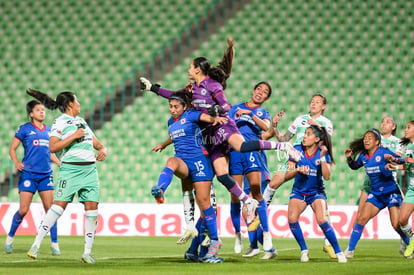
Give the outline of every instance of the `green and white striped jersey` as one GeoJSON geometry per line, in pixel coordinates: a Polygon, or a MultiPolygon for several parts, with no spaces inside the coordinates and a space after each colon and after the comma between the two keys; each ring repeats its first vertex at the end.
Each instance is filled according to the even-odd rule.
{"type": "Polygon", "coordinates": [[[68,146],[62,150],[61,162],[95,162],[96,160],[95,152],[93,146],[93,138],[94,134],[87,124],[83,118],[79,117],[72,117],[66,114],[63,114],[55,120],[52,126],[51,135],[53,137],[57,137],[61,140],[65,139],[71,135],[79,128],[83,128],[85,132],[85,136],[73,142],[68,146]]]}
{"type": "MultiPolygon", "coordinates": [[[[413,189],[414,187],[414,163],[408,163],[406,164],[407,174],[409,178],[409,184],[413,189]]],[[[404,145],[405,156],[409,157],[414,158],[414,143],[410,143],[405,146],[404,145]]]]}
{"type": "Polygon", "coordinates": [[[402,149],[400,143],[399,145],[400,139],[392,135],[388,138],[383,138],[385,137],[381,136],[381,146],[390,149],[392,152],[402,154],[402,149]]]}
{"type": "MultiPolygon", "coordinates": [[[[296,139],[293,144],[294,146],[300,144],[303,140],[306,130],[310,125],[307,121],[311,118],[310,114],[304,114],[306,115],[301,115],[296,118],[292,124],[288,129],[288,131],[295,135],[296,135],[296,139]]],[[[333,125],[331,121],[327,118],[326,117],[321,115],[317,118],[313,119],[321,125],[321,126],[326,127],[328,133],[332,136],[333,132],[333,125]]]]}

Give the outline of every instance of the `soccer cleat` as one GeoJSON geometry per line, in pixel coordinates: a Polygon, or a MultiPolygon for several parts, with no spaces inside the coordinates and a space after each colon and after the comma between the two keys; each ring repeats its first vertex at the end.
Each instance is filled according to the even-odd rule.
{"type": "Polygon", "coordinates": [[[242,234],[239,232],[238,231],[235,235],[235,241],[234,248],[234,252],[238,254],[242,252],[243,248],[242,234]]]}
{"type": "Polygon", "coordinates": [[[246,258],[250,258],[258,255],[259,253],[260,255],[260,250],[258,248],[254,248],[250,247],[249,248],[246,252],[246,253],[242,255],[242,256],[246,258]]]}
{"type": "Polygon", "coordinates": [[[154,197],[158,204],[160,204],[164,203],[164,198],[162,189],[157,186],[153,186],[151,189],[151,193],[153,197],[154,197]]]}
{"type": "Polygon", "coordinates": [[[7,235],[4,247],[5,253],[9,254],[12,253],[13,249],[14,237],[11,237],[7,235]]]}
{"type": "Polygon", "coordinates": [[[272,237],[270,233],[271,232],[263,232],[263,247],[264,251],[269,251],[273,248],[272,241],[272,237]]]}
{"type": "Polygon", "coordinates": [[[264,256],[261,257],[262,260],[267,260],[271,259],[276,258],[278,254],[277,255],[277,251],[273,248],[269,250],[264,252],[264,256]]]}
{"type": "Polygon", "coordinates": [[[194,238],[198,236],[198,231],[194,229],[186,229],[184,233],[176,243],[177,244],[184,244],[189,240],[194,238]]]}
{"type": "Polygon", "coordinates": [[[253,221],[255,217],[255,214],[258,204],[257,200],[253,199],[250,199],[250,201],[244,204],[243,209],[243,211],[246,211],[246,220],[247,224],[251,224],[253,221]]]}
{"type": "Polygon", "coordinates": [[[328,256],[332,259],[336,259],[337,257],[337,256],[334,251],[333,247],[330,245],[324,245],[323,247],[323,251],[328,254],[328,256]]]}
{"type": "Polygon", "coordinates": [[[289,157],[293,159],[296,163],[297,162],[301,159],[301,153],[294,148],[289,142],[281,142],[280,150],[282,150],[288,153],[289,157]]]}
{"type": "Polygon", "coordinates": [[[223,244],[220,240],[211,240],[210,243],[208,251],[207,255],[208,254],[212,254],[216,256],[218,253],[218,252],[221,248],[223,244]]]}
{"type": "Polygon", "coordinates": [[[354,251],[350,251],[349,252],[348,247],[344,252],[345,257],[349,259],[353,258],[354,256],[354,251]]]}
{"type": "Polygon", "coordinates": [[[412,258],[412,256],[414,249],[414,240],[410,240],[409,244],[407,246],[403,255],[404,255],[404,257],[408,258],[412,258]]]}
{"type": "Polygon", "coordinates": [[[199,261],[203,263],[220,263],[224,262],[224,259],[222,258],[216,257],[215,255],[208,253],[204,256],[199,258],[199,261]]]}
{"type": "Polygon", "coordinates": [[[190,251],[191,250],[187,250],[184,255],[184,259],[185,259],[192,262],[199,262],[199,258],[196,252],[195,253],[190,251]]]}
{"type": "Polygon", "coordinates": [[[52,241],[51,245],[51,249],[52,253],[53,256],[57,256],[61,255],[61,254],[58,243],[53,243],[52,241]]]}
{"type": "Polygon", "coordinates": [[[400,241],[400,245],[399,252],[401,255],[404,255],[404,253],[407,247],[407,244],[404,242],[405,241],[401,239],[400,241]]]}
{"type": "Polygon", "coordinates": [[[257,230],[257,229],[260,224],[260,220],[258,216],[257,215],[253,222],[249,224],[248,228],[248,232],[252,232],[257,230]]]}
{"type": "Polygon", "coordinates": [[[302,250],[301,252],[300,261],[303,262],[308,262],[309,260],[309,251],[307,250],[302,250]]]}
{"type": "Polygon", "coordinates": [[[32,246],[27,253],[27,256],[33,259],[36,259],[37,257],[38,252],[39,248],[38,249],[37,245],[32,245],[32,246]]]}
{"type": "Polygon", "coordinates": [[[96,263],[94,258],[93,258],[91,254],[83,254],[80,260],[81,260],[82,263],[93,264],[95,264],[96,263]]]}
{"type": "Polygon", "coordinates": [[[205,233],[205,237],[201,244],[201,246],[208,247],[210,246],[210,242],[211,242],[210,238],[207,233],[206,235],[205,233]]]}
{"type": "Polygon", "coordinates": [[[338,263],[346,263],[347,261],[347,259],[344,253],[342,252],[336,254],[336,258],[338,259],[338,263]]]}

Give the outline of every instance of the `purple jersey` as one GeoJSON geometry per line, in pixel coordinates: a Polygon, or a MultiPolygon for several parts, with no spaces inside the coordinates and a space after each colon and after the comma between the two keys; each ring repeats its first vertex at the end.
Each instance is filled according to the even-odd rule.
{"type": "Polygon", "coordinates": [[[44,124],[45,127],[42,129],[37,128],[33,123],[29,122],[21,125],[16,132],[14,137],[22,142],[24,149],[24,156],[22,161],[24,165],[24,170],[26,171],[40,173],[48,173],[52,171],[51,165],[49,145],[50,131],[50,127],[44,124]]]}

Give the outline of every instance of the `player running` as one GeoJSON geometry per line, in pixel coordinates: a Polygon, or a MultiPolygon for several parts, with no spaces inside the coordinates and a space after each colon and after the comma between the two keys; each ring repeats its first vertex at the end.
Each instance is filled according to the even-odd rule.
{"type": "MultiPolygon", "coordinates": [[[[26,108],[26,112],[31,121],[19,126],[12,141],[9,152],[10,157],[19,173],[19,193],[20,201],[19,210],[14,214],[9,232],[6,238],[4,249],[6,253],[12,253],[15,234],[23,219],[29,210],[33,196],[37,191],[42,201],[45,212],[47,212],[51,206],[53,201],[53,191],[54,187],[53,178],[53,173],[51,165],[51,160],[60,167],[60,162],[54,153],[50,153],[49,144],[50,127],[44,123],[45,115],[45,107],[38,100],[32,100],[27,103],[26,108]],[[17,149],[22,142],[24,149],[24,154],[22,162],[19,161],[16,153],[17,149]]],[[[58,243],[57,225],[55,222],[50,231],[52,255],[60,255],[60,251],[58,243]]]]}

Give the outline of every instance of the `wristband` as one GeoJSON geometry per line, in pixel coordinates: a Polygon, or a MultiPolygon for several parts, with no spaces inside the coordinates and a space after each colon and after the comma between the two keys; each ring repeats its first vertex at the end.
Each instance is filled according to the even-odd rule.
{"type": "Polygon", "coordinates": [[[321,156],[323,157],[320,157],[320,161],[322,162],[326,162],[326,160],[325,156],[321,156]]]}
{"type": "Polygon", "coordinates": [[[353,160],[352,157],[347,157],[347,161],[350,162],[353,160]]]}
{"type": "Polygon", "coordinates": [[[254,114],[255,113],[251,112],[248,114],[252,119],[254,115],[254,114]]]}

